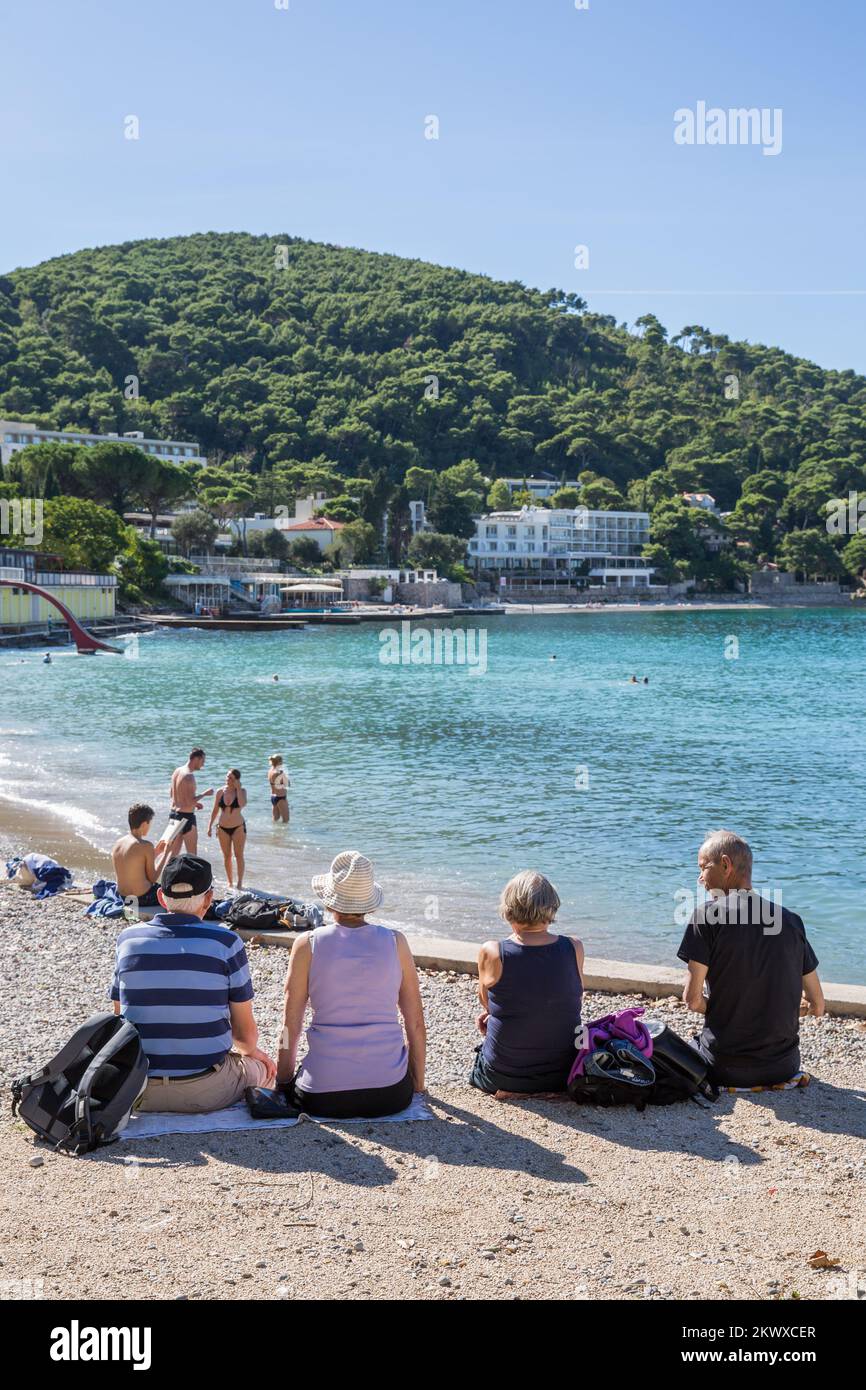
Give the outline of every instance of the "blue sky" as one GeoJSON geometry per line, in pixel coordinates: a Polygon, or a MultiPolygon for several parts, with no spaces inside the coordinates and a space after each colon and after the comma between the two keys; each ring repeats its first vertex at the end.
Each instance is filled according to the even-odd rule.
{"type": "Polygon", "coordinates": [[[293,0],[285,11],[270,0],[44,1],[5,12],[0,112],[0,175],[5,195],[0,230],[0,272],[82,247],[207,230],[282,233],[422,258],[537,286],[577,291],[597,310],[628,322],[653,311],[672,333],[694,322],[734,337],[773,343],[827,366],[866,370],[866,306],[863,64],[866,46],[866,4],[853,0],[590,0],[586,11],[565,0],[293,0]],[[674,112],[701,102],[711,107],[782,108],[782,151],[773,158],[756,146],[675,145],[674,112]],[[124,118],[138,116],[140,139],[124,140],[124,118]],[[439,140],[424,139],[425,116],[439,117],[439,140]],[[589,269],[573,266],[577,244],[589,246],[589,269]]]}

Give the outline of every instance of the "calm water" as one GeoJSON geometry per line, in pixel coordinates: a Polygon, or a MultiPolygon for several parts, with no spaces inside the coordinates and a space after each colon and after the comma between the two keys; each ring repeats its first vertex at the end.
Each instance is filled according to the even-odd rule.
{"type": "Polygon", "coordinates": [[[755,886],[781,890],[783,902],[804,917],[827,979],[866,981],[862,874],[866,795],[866,628],[862,613],[842,611],[735,611],[500,617],[487,620],[487,673],[473,676],[465,667],[383,665],[378,625],[241,636],[183,631],[141,638],[138,660],[59,654],[47,669],[39,655],[0,655],[5,697],[0,723],[0,793],[23,803],[44,803],[53,795],[64,817],[95,846],[108,847],[132,799],[149,799],[163,825],[170,771],[199,742],[208,750],[205,786],[219,783],[227,766],[239,766],[249,793],[248,882],[300,895],[338,849],[354,846],[372,855],[386,890],[386,918],[435,934],[480,939],[497,930],[496,897],[503,882],[518,868],[536,865],[553,879],[564,902],[559,924],[583,937],[591,954],[674,964],[676,890],[695,889],[695,852],[704,831],[722,824],[740,831],[755,847],[755,886]],[[291,828],[272,829],[266,780],[267,754],[282,751],[293,781],[291,828]],[[631,672],[651,677],[649,687],[628,685],[631,672]],[[730,637],[739,641],[738,659],[724,656],[730,637]]]}

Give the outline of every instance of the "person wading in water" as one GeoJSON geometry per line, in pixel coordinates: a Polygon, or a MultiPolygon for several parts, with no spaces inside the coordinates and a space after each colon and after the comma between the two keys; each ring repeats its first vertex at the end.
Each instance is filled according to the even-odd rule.
{"type": "Polygon", "coordinates": [[[288,776],[284,768],[282,755],[274,754],[269,757],[270,766],[267,774],[271,793],[272,814],[274,822],[289,823],[289,808],[287,798],[287,790],[290,784],[288,776]]]}

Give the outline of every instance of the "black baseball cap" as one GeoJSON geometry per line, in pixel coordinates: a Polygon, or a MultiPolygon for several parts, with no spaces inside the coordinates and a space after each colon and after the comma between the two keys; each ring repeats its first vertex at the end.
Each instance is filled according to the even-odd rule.
{"type": "Polygon", "coordinates": [[[198,897],[212,887],[213,877],[210,863],[203,858],[187,854],[181,854],[169,860],[162,873],[160,885],[163,891],[171,897],[180,899],[198,897]]]}

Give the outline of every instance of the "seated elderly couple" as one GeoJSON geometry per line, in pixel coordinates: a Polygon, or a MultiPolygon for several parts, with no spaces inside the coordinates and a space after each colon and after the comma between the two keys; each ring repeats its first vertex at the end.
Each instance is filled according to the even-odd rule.
{"type": "MultiPolygon", "coordinates": [[[[426,1033],[417,971],[404,934],[366,920],[383,902],[369,859],[351,850],[335,857],[329,873],[313,878],[313,888],[334,920],[294,942],[286,978],[284,1019],[276,1061],[259,1048],[249,968],[243,943],[229,928],[203,919],[212,898],[210,865],[196,856],[178,855],[163,871],[159,914],[120,932],[111,995],[116,1010],[137,1026],[149,1064],[149,1079],[139,1107],[149,1111],[207,1112],[233,1104],[251,1087],[280,1087],[291,1105],[322,1117],[381,1116],[404,1110],[424,1084],[426,1033]],[[312,1013],[303,1061],[297,1058],[308,1003],[312,1013]]],[[[824,1013],[816,961],[799,917],[765,902],[751,891],[751,851],[739,837],[723,831],[708,837],[698,854],[701,881],[712,897],[692,915],[678,954],[689,965],[684,1001],[707,1021],[697,1042],[718,1085],[774,1085],[792,1077],[799,1067],[799,1016],[824,1013]],[[711,905],[743,892],[752,907],[732,925],[711,905]]],[[[563,1091],[575,1054],[574,1034],[581,1017],[583,948],[578,940],[549,931],[561,903],[553,886],[539,873],[524,870],[505,886],[499,912],[512,931],[508,939],[484,943],[479,952],[480,1043],[469,1080],[473,1086],[498,1097],[563,1091]]]]}

